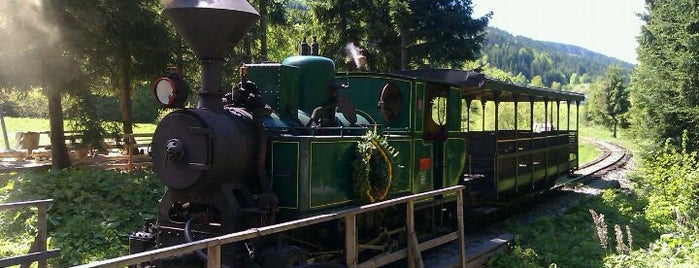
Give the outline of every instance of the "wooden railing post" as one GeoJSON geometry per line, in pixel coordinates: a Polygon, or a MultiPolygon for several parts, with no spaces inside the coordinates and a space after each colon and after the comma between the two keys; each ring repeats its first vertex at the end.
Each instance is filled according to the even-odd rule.
{"type": "Polygon", "coordinates": [[[10,209],[18,209],[32,207],[38,207],[38,212],[37,233],[28,253],[20,256],[4,258],[0,258],[0,267],[14,266],[19,265],[22,267],[30,267],[31,263],[38,262],[38,267],[43,268],[47,267],[47,259],[60,256],[60,249],[47,250],[47,211],[48,207],[53,200],[51,198],[46,200],[38,200],[4,204],[0,204],[0,211],[10,209]]]}
{"type": "MultiPolygon", "coordinates": [[[[47,243],[46,245],[47,237],[47,207],[48,203],[37,203],[38,213],[38,220],[37,247],[38,245],[37,252],[43,252],[47,250],[47,243]]],[[[38,261],[38,268],[47,268],[47,263],[46,259],[38,261]]]]}
{"type": "Polygon", "coordinates": [[[458,233],[459,255],[459,262],[461,268],[466,268],[466,260],[465,237],[465,231],[464,222],[463,215],[464,217],[463,206],[463,190],[458,190],[460,191],[456,191],[457,199],[457,213],[458,229],[459,235],[458,233]]]}
{"type": "Polygon", "coordinates": [[[216,245],[212,246],[207,247],[207,268],[220,268],[221,266],[221,249],[220,245],[216,245]]]}
{"type": "Polygon", "coordinates": [[[126,140],[125,144],[127,148],[127,172],[132,172],[132,162],[133,164],[132,155],[132,146],[133,148],[132,142],[134,139],[134,138],[133,134],[127,134],[126,136],[125,134],[126,140]]]}
{"type": "Polygon", "coordinates": [[[356,215],[350,212],[345,218],[345,231],[346,263],[347,268],[356,268],[358,264],[357,242],[356,219],[356,215]]]}
{"type": "Polygon", "coordinates": [[[406,209],[406,225],[408,241],[408,249],[407,253],[408,257],[408,267],[413,268],[420,268],[424,267],[422,259],[419,248],[419,243],[415,232],[414,211],[414,200],[407,200],[406,209]]]}

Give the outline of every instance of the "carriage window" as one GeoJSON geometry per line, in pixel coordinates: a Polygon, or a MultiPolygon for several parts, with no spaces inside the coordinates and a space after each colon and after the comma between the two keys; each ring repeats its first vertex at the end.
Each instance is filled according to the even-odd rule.
{"type": "Polygon", "coordinates": [[[381,115],[386,124],[390,124],[397,120],[400,114],[402,107],[402,95],[400,89],[392,83],[386,83],[381,92],[380,99],[378,104],[381,115]]]}
{"type": "Polygon", "coordinates": [[[445,97],[438,96],[433,98],[430,103],[431,109],[432,119],[434,123],[440,126],[444,126],[446,124],[447,112],[447,98],[445,97]]]}

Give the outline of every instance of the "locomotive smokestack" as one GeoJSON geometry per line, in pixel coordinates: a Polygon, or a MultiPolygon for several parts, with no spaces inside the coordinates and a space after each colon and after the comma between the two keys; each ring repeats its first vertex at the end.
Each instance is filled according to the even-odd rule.
{"type": "Polygon", "coordinates": [[[259,18],[258,12],[245,0],[173,0],[166,4],[163,13],[173,24],[178,32],[191,46],[193,50],[202,62],[201,87],[199,91],[200,98],[198,108],[210,110],[222,110],[222,105],[220,87],[222,76],[222,64],[226,50],[239,41],[259,18]]]}

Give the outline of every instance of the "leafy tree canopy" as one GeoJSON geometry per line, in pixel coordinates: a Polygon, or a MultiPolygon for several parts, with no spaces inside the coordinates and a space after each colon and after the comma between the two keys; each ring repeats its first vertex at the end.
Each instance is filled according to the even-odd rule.
{"type": "Polygon", "coordinates": [[[476,57],[484,37],[484,31],[491,14],[478,18],[472,18],[471,0],[332,0],[330,1],[311,1],[310,5],[318,22],[323,24],[319,34],[322,40],[327,43],[320,53],[335,59],[345,59],[345,46],[349,43],[354,43],[363,48],[371,69],[379,71],[391,71],[401,69],[402,62],[410,66],[455,67],[461,66],[465,61],[476,57]]]}

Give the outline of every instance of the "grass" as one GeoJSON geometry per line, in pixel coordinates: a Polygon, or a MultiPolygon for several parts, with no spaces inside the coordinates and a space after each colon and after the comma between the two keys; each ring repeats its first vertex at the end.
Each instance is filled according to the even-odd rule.
{"type": "MultiPolygon", "coordinates": [[[[6,125],[9,144],[10,149],[14,149],[16,140],[15,137],[15,133],[20,132],[45,132],[50,130],[49,120],[41,118],[23,118],[5,117],[5,125],[6,125]]],[[[156,125],[154,124],[138,123],[133,126],[134,133],[153,133],[155,129],[156,125]]],[[[50,144],[48,135],[40,135],[40,140],[39,144],[44,145],[50,144]]],[[[5,143],[4,136],[0,134],[0,150],[5,149],[5,143]]],[[[68,121],[64,121],[64,130],[72,130],[68,121]]]]}
{"type": "Polygon", "coordinates": [[[612,252],[615,245],[614,238],[614,229],[610,230],[611,242],[607,251],[603,250],[596,236],[596,231],[589,209],[605,215],[606,223],[611,226],[618,224],[623,228],[628,225],[633,235],[633,244],[636,249],[640,246],[645,246],[654,239],[648,223],[643,218],[643,203],[632,194],[624,193],[618,190],[606,190],[601,197],[583,197],[579,206],[573,208],[563,215],[543,217],[531,223],[518,223],[506,220],[504,229],[508,232],[514,233],[516,237],[513,250],[508,254],[501,255],[489,261],[488,267],[605,267],[605,257],[612,252]]]}
{"type": "Polygon", "coordinates": [[[619,130],[617,133],[617,138],[613,138],[613,133],[608,129],[601,127],[597,126],[583,125],[580,129],[580,135],[586,137],[600,140],[613,143],[618,144],[628,149],[637,156],[640,151],[641,147],[627,131],[623,130],[619,130]]]}
{"type": "Polygon", "coordinates": [[[584,141],[580,141],[579,148],[579,164],[583,164],[589,162],[593,160],[601,154],[601,151],[598,149],[592,144],[588,143],[584,141]]]}
{"type": "MultiPolygon", "coordinates": [[[[618,144],[630,150],[635,155],[640,155],[641,146],[634,140],[626,130],[619,130],[617,134],[617,138],[613,138],[613,133],[608,129],[599,126],[581,125],[580,132],[580,136],[613,143],[618,144]]],[[[579,156],[580,160],[579,163],[582,164],[590,161],[597,157],[601,152],[593,145],[585,142],[581,140],[579,150],[579,156]]]]}

